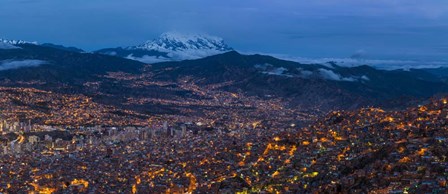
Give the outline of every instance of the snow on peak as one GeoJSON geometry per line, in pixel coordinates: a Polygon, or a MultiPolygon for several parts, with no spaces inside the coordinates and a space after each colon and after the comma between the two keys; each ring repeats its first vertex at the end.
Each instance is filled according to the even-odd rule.
{"type": "Polygon", "coordinates": [[[13,40],[1,39],[0,37],[0,43],[2,43],[12,45],[28,44],[35,44],[35,45],[39,43],[35,42],[33,42],[21,40],[13,40]]]}
{"type": "Polygon", "coordinates": [[[217,37],[209,35],[197,34],[185,34],[174,32],[166,32],[168,33],[163,33],[160,37],[151,41],[148,41],[144,44],[134,47],[135,48],[149,50],[155,50],[165,52],[178,51],[201,50],[210,50],[219,51],[223,52],[232,50],[223,40],[222,38],[217,37]]]}
{"type": "Polygon", "coordinates": [[[162,34],[157,38],[147,42],[141,45],[128,47],[124,49],[131,51],[136,50],[156,51],[167,54],[162,57],[158,56],[146,55],[137,57],[132,54],[125,57],[127,58],[140,61],[149,63],[153,62],[170,61],[175,61],[197,59],[205,57],[224,53],[233,50],[233,49],[226,44],[222,38],[217,37],[209,35],[199,34],[184,34],[176,32],[168,32],[162,34]]]}

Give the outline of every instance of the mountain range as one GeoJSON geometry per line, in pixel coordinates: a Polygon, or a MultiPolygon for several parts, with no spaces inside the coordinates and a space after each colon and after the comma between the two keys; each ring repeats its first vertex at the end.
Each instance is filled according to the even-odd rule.
{"type": "MultiPolygon", "coordinates": [[[[417,104],[433,96],[448,93],[447,74],[443,74],[441,70],[437,71],[424,69],[396,70],[391,71],[381,70],[368,66],[343,67],[333,63],[317,64],[303,64],[263,55],[245,55],[234,51],[219,38],[197,36],[193,39],[171,34],[164,34],[160,38],[138,46],[115,49],[105,49],[90,53],[76,48],[57,45],[15,41],[0,41],[0,86],[11,87],[30,87],[60,93],[80,94],[92,97],[97,103],[115,106],[151,114],[176,114],[175,107],[152,102],[129,104],[129,99],[157,99],[165,101],[199,99],[209,100],[207,96],[202,96],[193,88],[185,87],[186,82],[207,91],[212,85],[214,90],[242,94],[248,97],[254,97],[268,101],[274,99],[281,101],[289,108],[304,110],[318,110],[323,112],[342,109],[352,109],[368,106],[378,106],[391,109],[417,104]],[[166,62],[148,64],[137,60],[131,60],[129,56],[137,57],[152,56],[166,62]],[[190,54],[210,50],[200,58],[190,54]],[[181,55],[192,57],[188,60],[179,61],[181,55]],[[117,52],[112,57],[110,52],[117,52]]],[[[211,107],[190,106],[191,110],[207,109],[211,107]]]]}
{"type": "Polygon", "coordinates": [[[95,51],[97,53],[122,57],[147,63],[161,62],[166,61],[175,61],[197,59],[234,50],[226,44],[222,38],[208,35],[188,34],[187,35],[173,32],[168,33],[163,33],[160,37],[136,46],[131,46],[115,48],[108,48],[95,51]]]}

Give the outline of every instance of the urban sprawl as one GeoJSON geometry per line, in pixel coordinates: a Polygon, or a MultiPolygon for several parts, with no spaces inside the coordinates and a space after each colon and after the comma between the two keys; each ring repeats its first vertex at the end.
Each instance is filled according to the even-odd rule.
{"type": "MultiPolygon", "coordinates": [[[[0,193],[215,193],[422,193],[448,193],[447,179],[448,175],[448,105],[446,99],[433,100],[427,104],[401,111],[387,111],[377,108],[366,108],[355,111],[334,111],[308,125],[298,125],[299,118],[315,118],[312,114],[300,113],[284,109],[274,101],[265,102],[255,99],[243,101],[237,97],[242,94],[222,93],[214,96],[229,99],[226,103],[234,109],[209,114],[209,117],[143,117],[136,123],[120,121],[127,120],[107,113],[113,108],[95,104],[88,97],[80,96],[61,98],[68,107],[53,107],[48,118],[37,118],[35,113],[7,107],[16,96],[3,94],[3,118],[0,123],[0,193]],[[245,112],[232,105],[235,99],[239,101],[238,106],[256,107],[259,103],[264,107],[245,112]],[[108,124],[100,124],[106,117],[108,124]],[[24,113],[20,118],[11,116],[24,113]],[[67,117],[73,120],[65,123],[67,117]],[[54,114],[59,108],[60,114],[54,114]],[[83,121],[90,123],[83,125],[83,121]]],[[[3,89],[26,93],[30,96],[24,101],[39,101],[39,90],[3,89]]],[[[48,106],[56,106],[57,102],[53,102],[48,106]]],[[[133,116],[139,113],[127,112],[133,116]]],[[[48,96],[57,94],[44,93],[48,96]]]]}

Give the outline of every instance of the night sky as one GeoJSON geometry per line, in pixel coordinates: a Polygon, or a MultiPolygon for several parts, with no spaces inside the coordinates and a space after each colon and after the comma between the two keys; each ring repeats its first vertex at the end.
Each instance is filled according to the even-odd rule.
{"type": "Polygon", "coordinates": [[[41,43],[49,42],[79,47],[90,51],[102,48],[133,45],[155,38],[162,33],[168,31],[191,33],[205,33],[223,37],[228,44],[239,51],[289,55],[290,56],[318,58],[323,57],[349,57],[354,56],[375,59],[414,60],[446,60],[448,55],[448,2],[444,0],[285,0],[229,0],[225,1],[201,0],[75,0],[0,0],[0,38],[29,40],[41,43]]]}

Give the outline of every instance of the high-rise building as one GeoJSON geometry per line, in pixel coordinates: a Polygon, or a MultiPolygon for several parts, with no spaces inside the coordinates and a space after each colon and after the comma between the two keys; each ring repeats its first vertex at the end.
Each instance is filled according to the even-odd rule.
{"type": "Polygon", "coordinates": [[[164,121],[163,126],[163,130],[166,131],[168,130],[168,125],[167,121],[164,121]]]}
{"type": "Polygon", "coordinates": [[[185,137],[187,128],[185,124],[182,124],[181,127],[181,137],[185,137]]]}

